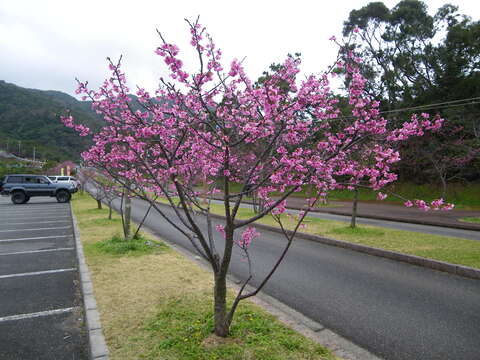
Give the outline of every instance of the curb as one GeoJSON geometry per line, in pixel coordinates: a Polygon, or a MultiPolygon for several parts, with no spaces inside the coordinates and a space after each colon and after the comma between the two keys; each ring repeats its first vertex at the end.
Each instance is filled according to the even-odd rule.
{"type": "MultiPolygon", "coordinates": [[[[344,360],[382,360],[380,358],[329,329],[317,322],[309,318],[285,304],[262,291],[248,300],[274,316],[282,323],[304,336],[327,348],[336,356],[344,360]]],[[[156,235],[154,230],[145,225],[142,231],[147,233],[151,236],[160,240],[165,243],[171,248],[184,256],[204,269],[210,272],[211,270],[207,262],[188,250],[156,235]]],[[[239,290],[241,281],[231,275],[227,275],[227,280],[228,288],[239,290]]],[[[247,286],[246,289],[254,290],[251,286],[247,286]]]]}
{"type": "Polygon", "coordinates": [[[80,234],[76,219],[74,215],[72,207],[70,202],[70,208],[75,238],[77,259],[80,278],[81,288],[84,303],[86,326],[88,334],[89,346],[89,354],[91,360],[107,360],[109,353],[102,330],[99,314],[93,292],[93,286],[85,259],[82,244],[80,238],[80,234]]]}
{"type": "MultiPolygon", "coordinates": [[[[454,264],[413,255],[410,255],[393,251],[381,249],[359,244],[352,243],[340,240],[330,239],[307,233],[297,232],[295,236],[304,239],[332,246],[340,247],[363,253],[370,255],[387,258],[391,260],[398,261],[435,270],[473,279],[480,279],[480,269],[454,264]]],[[[252,226],[261,229],[278,233],[282,233],[282,231],[278,228],[268,225],[253,223],[252,226]]],[[[223,215],[211,214],[212,218],[225,219],[223,215]]],[[[170,207],[166,204],[156,202],[158,204],[170,207]]],[[[292,231],[286,230],[287,234],[292,234],[292,231]]]]}
{"type": "MultiPolygon", "coordinates": [[[[391,260],[403,262],[411,264],[464,277],[475,279],[480,279],[480,269],[477,269],[465,266],[445,262],[397,252],[368,246],[359,244],[351,243],[345,241],[326,238],[311,234],[297,232],[296,236],[308,240],[328,245],[340,247],[363,253],[370,255],[387,258],[391,260]]],[[[272,226],[261,224],[253,224],[258,228],[279,233],[282,233],[281,230],[272,226]]],[[[292,231],[287,230],[287,234],[292,234],[292,231]]]]}

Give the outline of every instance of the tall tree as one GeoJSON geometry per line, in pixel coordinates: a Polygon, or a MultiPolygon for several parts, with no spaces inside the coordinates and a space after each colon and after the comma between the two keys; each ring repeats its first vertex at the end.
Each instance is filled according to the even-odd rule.
{"type": "MultiPolygon", "coordinates": [[[[438,113],[456,128],[462,130],[455,132],[456,138],[450,138],[441,134],[432,136],[429,140],[422,138],[412,139],[405,147],[410,158],[417,158],[416,150],[431,148],[433,143],[450,142],[443,150],[448,148],[452,149],[452,159],[456,156],[453,150],[458,139],[462,139],[476,154],[480,148],[480,33],[480,22],[459,13],[457,7],[447,4],[439,8],[434,15],[430,15],[425,2],[416,0],[402,0],[390,10],[381,2],[373,2],[362,8],[351,11],[348,19],[344,24],[344,37],[350,37],[354,35],[360,38],[359,42],[349,49],[363,59],[361,70],[364,77],[368,79],[367,88],[371,95],[381,99],[381,108],[391,120],[401,123],[407,120],[412,111],[424,109],[438,113]]],[[[445,166],[442,177],[430,177],[427,181],[439,180],[445,188],[444,178],[457,178],[480,179],[480,160],[476,157],[467,157],[470,161],[462,166],[445,166]],[[471,168],[477,169],[476,174],[472,174],[471,168]]],[[[409,174],[415,178],[426,178],[420,170],[412,174],[412,169],[408,169],[406,163],[399,163],[401,174],[409,174]]],[[[429,174],[438,174],[432,160],[429,174]]]]}
{"type": "MultiPolygon", "coordinates": [[[[298,79],[300,59],[291,55],[263,81],[254,84],[246,74],[242,64],[236,60],[224,67],[221,53],[203,27],[197,22],[189,23],[192,43],[198,62],[198,69],[190,74],[185,71],[177,46],[163,40],[157,51],[169,68],[170,79],[163,79],[155,97],[142,88],[137,91],[138,101],[143,109],[135,111],[126,84],[126,78],[118,63],[110,62],[111,76],[98,91],[89,90],[84,82],[79,84],[79,91],[92,99],[94,108],[103,115],[108,125],[94,135],[95,145],[83,155],[86,162],[105,168],[117,182],[132,182],[131,192],[151,203],[152,208],[192,244],[200,256],[210,264],[214,280],[214,332],[220,336],[227,336],[237,307],[241,301],[257,294],[277,270],[292,244],[296,233],[309,210],[318,200],[320,195],[336,188],[364,183],[377,191],[397,178],[390,168],[399,158],[395,149],[398,143],[429,130],[439,130],[443,119],[428,121],[423,117],[414,117],[400,127],[389,129],[387,121],[378,114],[378,103],[364,94],[365,81],[353,63],[344,64],[350,78],[349,101],[352,106],[351,118],[340,118],[336,98],[330,91],[328,74],[298,79]],[[260,235],[252,225],[258,220],[270,214],[282,229],[286,242],[267,274],[255,274],[249,249],[260,235]],[[318,191],[314,199],[307,199],[308,209],[301,214],[292,231],[287,231],[282,215],[288,197],[306,185],[315,186],[318,191]],[[227,305],[227,276],[233,256],[245,256],[248,275],[232,303],[227,305]],[[263,209],[248,218],[240,218],[239,209],[245,196],[254,190],[266,201],[263,209]],[[210,203],[219,186],[222,181],[224,220],[214,220],[210,210],[210,203]],[[165,198],[171,206],[167,207],[154,201],[148,191],[165,198]],[[199,192],[198,187],[203,182],[209,184],[209,192],[199,192]],[[230,185],[232,181],[241,184],[240,190],[234,191],[230,185]],[[246,286],[255,283],[253,290],[246,286]]],[[[429,205],[419,200],[414,203],[425,211],[431,207],[449,209],[453,207],[437,201],[429,205]]],[[[72,118],[66,118],[64,122],[84,135],[86,128],[74,124],[72,118]]]]}

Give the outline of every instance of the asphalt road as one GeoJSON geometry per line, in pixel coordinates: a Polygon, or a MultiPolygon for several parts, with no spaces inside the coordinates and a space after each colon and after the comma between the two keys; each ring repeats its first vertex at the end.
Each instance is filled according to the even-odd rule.
{"type": "Polygon", "coordinates": [[[8,197],[0,197],[0,359],[5,360],[54,360],[88,359],[88,351],[83,320],[83,313],[78,285],[78,275],[76,267],[75,246],[69,204],[57,204],[56,199],[44,198],[32,198],[27,205],[13,205],[8,197]]]}
{"type": "MultiPolygon", "coordinates": [[[[480,241],[480,231],[458,229],[454,228],[434,226],[416,224],[403,222],[399,222],[360,217],[357,217],[357,223],[361,224],[374,226],[407,231],[437,235],[462,238],[467,239],[480,241]]],[[[309,216],[321,219],[340,221],[350,223],[351,219],[351,216],[340,215],[317,212],[309,212],[309,216]]],[[[288,209],[287,212],[294,214],[299,212],[296,210],[288,209]]],[[[249,204],[242,204],[242,207],[250,208],[253,206],[249,204]]],[[[213,200],[217,203],[222,203],[224,202],[213,200]]]]}
{"type": "MultiPolygon", "coordinates": [[[[264,290],[268,294],[380,357],[391,360],[480,360],[480,281],[460,277],[349,250],[300,239],[297,239],[281,265],[264,290]]],[[[258,284],[277,258],[285,241],[278,233],[261,231],[262,236],[251,245],[254,276],[253,285],[258,284]]],[[[146,220],[146,225],[157,235],[194,252],[191,244],[153,210],[146,220]]],[[[244,279],[247,275],[247,265],[240,252],[235,251],[231,266],[231,275],[244,279]]],[[[133,219],[140,221],[148,206],[139,200],[133,200],[133,219]]],[[[222,237],[216,236],[217,247],[221,248],[222,237]]],[[[199,222],[205,227],[202,217],[199,222]]]]}

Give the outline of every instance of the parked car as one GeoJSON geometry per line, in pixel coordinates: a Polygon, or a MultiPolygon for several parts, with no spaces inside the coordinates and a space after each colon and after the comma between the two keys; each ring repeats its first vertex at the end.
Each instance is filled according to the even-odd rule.
{"type": "Polygon", "coordinates": [[[11,175],[6,175],[2,181],[0,181],[0,193],[3,195],[11,196],[11,199],[14,204],[23,204],[29,201],[31,197],[38,196],[43,196],[56,197],[57,201],[61,203],[69,202],[71,198],[71,194],[78,190],[69,182],[60,182],[54,183],[46,176],[42,175],[20,174],[13,174],[11,175]]]}
{"type": "Polygon", "coordinates": [[[51,181],[54,182],[68,182],[74,185],[74,187],[78,190],[80,185],[79,183],[74,177],[70,176],[63,176],[59,175],[61,176],[48,176],[51,181]]]}

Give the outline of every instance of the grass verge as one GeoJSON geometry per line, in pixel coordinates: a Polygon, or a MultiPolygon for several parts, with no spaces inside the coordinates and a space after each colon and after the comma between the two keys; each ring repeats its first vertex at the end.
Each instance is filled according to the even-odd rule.
{"type": "Polygon", "coordinates": [[[472,223],[475,223],[480,224],[480,217],[464,217],[466,218],[461,218],[460,221],[472,223]]]}
{"type": "MultiPolygon", "coordinates": [[[[363,225],[352,229],[344,222],[320,219],[313,217],[308,217],[304,220],[306,226],[299,231],[321,236],[398,252],[476,268],[480,268],[480,241],[413,232],[363,225]]],[[[239,208],[237,219],[246,219],[254,215],[253,210],[246,208],[239,208]]],[[[292,230],[296,224],[295,220],[283,215],[283,221],[286,228],[292,230]]],[[[260,223],[272,226],[278,226],[272,217],[267,216],[257,221],[260,223]]],[[[224,206],[219,204],[211,204],[212,212],[220,215],[224,215],[224,206]]]]}
{"type": "Polygon", "coordinates": [[[245,302],[240,305],[232,327],[232,335],[225,340],[212,336],[212,281],[211,274],[164,245],[142,236],[137,245],[129,247],[119,246],[119,239],[114,236],[121,230],[121,222],[116,213],[113,220],[107,220],[108,210],[95,210],[96,202],[87,195],[74,195],[72,205],[79,225],[88,265],[90,269],[105,336],[111,353],[111,359],[159,359],[178,360],[263,359],[267,360],[336,359],[328,350],[293,331],[253,304],[245,302]]]}

